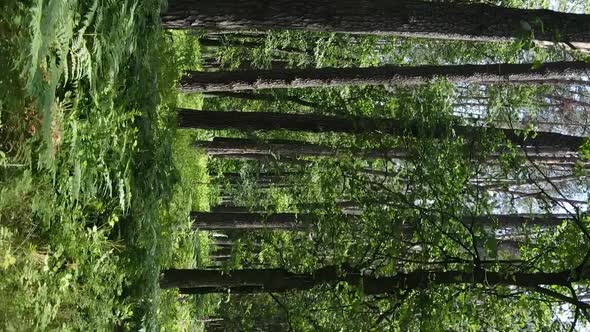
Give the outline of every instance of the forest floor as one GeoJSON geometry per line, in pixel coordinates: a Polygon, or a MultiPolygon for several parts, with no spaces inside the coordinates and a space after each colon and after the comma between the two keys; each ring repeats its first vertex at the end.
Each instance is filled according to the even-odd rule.
{"type": "MultiPolygon", "coordinates": [[[[94,1],[60,0],[35,0],[26,2],[6,1],[0,9],[0,331],[94,330],[197,330],[201,325],[196,318],[205,316],[208,304],[180,299],[176,291],[161,292],[158,287],[160,267],[195,267],[207,259],[208,237],[192,230],[188,214],[191,209],[207,210],[209,204],[207,159],[190,148],[191,134],[175,130],[176,79],[183,69],[197,66],[198,44],[181,34],[164,33],[159,24],[160,0],[94,1]]],[[[182,99],[198,109],[200,96],[182,99]]]]}

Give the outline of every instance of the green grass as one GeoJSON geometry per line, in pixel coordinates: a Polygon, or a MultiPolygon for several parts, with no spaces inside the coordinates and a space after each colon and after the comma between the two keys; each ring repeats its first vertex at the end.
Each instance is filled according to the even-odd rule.
{"type": "Polygon", "coordinates": [[[198,53],[198,44],[185,35],[164,33],[159,26],[160,1],[105,1],[37,0],[21,2],[6,2],[0,9],[0,183],[0,331],[89,330],[109,331],[116,328],[126,330],[195,330],[199,328],[196,312],[206,314],[206,308],[197,308],[193,301],[179,301],[175,291],[160,292],[157,284],[160,268],[168,266],[194,266],[207,258],[208,237],[191,231],[188,213],[191,209],[207,209],[209,197],[206,158],[197,156],[187,145],[190,137],[174,129],[175,81],[182,70],[196,65],[188,55],[198,53]]]}

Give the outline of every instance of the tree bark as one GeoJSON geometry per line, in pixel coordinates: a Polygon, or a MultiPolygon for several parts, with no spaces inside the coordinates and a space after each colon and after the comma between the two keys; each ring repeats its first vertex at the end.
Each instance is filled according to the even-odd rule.
{"type": "MultiPolygon", "coordinates": [[[[356,149],[344,149],[340,150],[327,146],[292,140],[270,140],[266,142],[238,138],[216,137],[211,141],[196,141],[195,146],[204,149],[207,154],[220,158],[251,160],[262,160],[268,157],[275,156],[292,158],[307,157],[332,157],[340,155],[352,155],[367,159],[403,159],[408,157],[408,152],[404,149],[398,148],[362,150],[356,149]]],[[[575,164],[579,159],[577,151],[571,151],[553,147],[534,147],[519,151],[522,156],[527,156],[530,161],[549,164],[562,163],[568,163],[575,164]]],[[[256,179],[260,182],[268,183],[279,182],[283,176],[274,176],[266,175],[256,179]]],[[[500,149],[497,152],[490,154],[488,162],[492,164],[497,162],[500,155],[511,152],[500,149]]],[[[230,183],[238,183],[239,174],[229,174],[230,183]]]]}
{"type": "Polygon", "coordinates": [[[315,31],[389,35],[444,39],[486,41],[505,41],[522,36],[532,29],[536,40],[553,41],[557,35],[565,42],[590,42],[590,19],[588,15],[563,13],[547,10],[508,8],[485,4],[471,4],[452,2],[426,2],[414,0],[270,0],[266,1],[250,0],[225,0],[211,1],[171,0],[167,10],[162,16],[162,21],[165,28],[174,29],[202,29],[237,32],[242,31],[277,29],[299,29],[315,31]]]}
{"type": "Polygon", "coordinates": [[[259,41],[243,41],[239,40],[221,39],[206,38],[202,38],[198,40],[201,47],[223,47],[225,46],[229,47],[233,47],[254,48],[259,47],[264,45],[263,41],[257,42],[259,41]]]}
{"type": "MultiPolygon", "coordinates": [[[[282,213],[272,214],[265,214],[261,212],[192,212],[191,215],[194,221],[194,227],[203,230],[218,230],[239,229],[250,230],[271,229],[292,230],[296,231],[309,229],[310,223],[314,218],[311,214],[282,213]]],[[[569,218],[567,214],[545,215],[530,214],[512,215],[495,215],[472,216],[464,216],[458,221],[467,226],[478,226],[487,227],[493,224],[497,224],[499,228],[519,228],[527,226],[533,226],[554,227],[559,225],[569,218]]],[[[413,230],[413,224],[404,224],[404,228],[409,231],[413,230]]],[[[347,215],[350,220],[354,220],[357,217],[353,215],[347,215]]]]}
{"type": "MultiPolygon", "coordinates": [[[[264,112],[235,112],[199,111],[180,109],[177,114],[178,126],[182,128],[223,129],[236,129],[245,131],[260,130],[282,130],[317,132],[376,133],[400,136],[405,135],[435,139],[449,137],[450,133],[449,128],[440,127],[424,128],[418,123],[401,123],[394,120],[382,118],[352,117],[348,118],[310,114],[295,114],[264,112]]],[[[576,150],[585,142],[586,138],[547,132],[538,132],[535,137],[524,137],[514,130],[510,129],[484,128],[454,125],[452,129],[454,134],[471,138],[487,133],[502,133],[508,141],[520,146],[565,148],[571,150],[576,150]]]]}
{"type": "MultiPolygon", "coordinates": [[[[255,182],[260,183],[281,183],[290,178],[294,176],[302,176],[306,173],[294,171],[286,171],[284,172],[256,173],[255,182]]],[[[231,184],[236,184],[242,182],[244,179],[240,173],[224,172],[223,175],[222,180],[227,181],[231,184]]],[[[225,208],[222,206],[217,206],[213,208],[225,208]]],[[[247,211],[231,211],[234,212],[249,212],[247,211]]],[[[221,210],[217,212],[225,212],[221,210]]]]}
{"type": "Polygon", "coordinates": [[[277,140],[271,140],[267,142],[262,142],[248,139],[215,137],[212,141],[200,141],[196,142],[196,146],[204,149],[207,154],[218,157],[230,156],[228,158],[245,159],[260,159],[256,156],[269,156],[274,155],[292,157],[332,157],[341,154],[352,154],[361,156],[368,159],[391,158],[406,158],[408,153],[401,149],[396,150],[392,149],[381,151],[376,150],[372,151],[339,151],[332,147],[299,141],[277,140]]]}
{"type": "Polygon", "coordinates": [[[179,85],[180,92],[209,92],[283,88],[332,87],[359,85],[386,85],[409,86],[425,84],[436,78],[445,78],[454,83],[490,84],[495,83],[517,83],[521,81],[528,83],[536,82],[541,83],[546,80],[565,79],[572,79],[584,76],[590,68],[590,64],[580,61],[571,62],[554,62],[546,63],[538,67],[528,64],[452,65],[436,66],[432,65],[414,66],[394,66],[390,65],[379,67],[355,68],[327,68],[258,70],[203,72],[191,72],[180,80],[179,85]]]}
{"type": "Polygon", "coordinates": [[[283,101],[287,101],[307,107],[315,108],[319,108],[321,105],[311,102],[307,101],[295,96],[291,96],[287,95],[283,96],[277,96],[270,94],[257,93],[249,92],[238,92],[221,91],[217,92],[207,92],[204,96],[235,98],[247,100],[252,100],[270,102],[283,101]]]}
{"type": "Polygon", "coordinates": [[[424,289],[432,286],[444,285],[481,284],[488,286],[505,285],[532,288],[542,285],[555,285],[566,286],[578,280],[586,280],[589,276],[585,273],[575,277],[571,271],[565,271],[553,273],[533,273],[497,272],[480,270],[468,271],[444,271],[430,272],[419,270],[408,273],[400,273],[394,276],[384,277],[363,276],[359,271],[348,271],[343,275],[337,267],[329,266],[310,273],[293,273],[283,269],[251,269],[235,270],[227,272],[219,270],[175,269],[165,270],[162,274],[160,280],[160,287],[164,289],[173,288],[180,288],[182,293],[191,293],[193,289],[197,293],[221,293],[230,290],[237,293],[279,292],[308,290],[320,285],[341,282],[346,282],[352,285],[362,284],[364,294],[369,295],[384,294],[402,290],[424,289]]]}
{"type": "Polygon", "coordinates": [[[191,212],[191,217],[193,221],[193,228],[201,230],[228,230],[230,229],[253,230],[267,229],[296,231],[309,229],[312,216],[304,214],[286,213],[280,213],[268,215],[262,213],[238,212],[234,213],[216,212],[191,212]]]}

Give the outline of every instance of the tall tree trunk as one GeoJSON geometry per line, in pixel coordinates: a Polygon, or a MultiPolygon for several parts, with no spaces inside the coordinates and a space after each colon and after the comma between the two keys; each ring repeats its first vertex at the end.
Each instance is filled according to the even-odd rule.
{"type": "MultiPolygon", "coordinates": [[[[270,229],[295,230],[304,230],[309,229],[310,223],[314,218],[311,214],[282,213],[272,214],[266,214],[259,212],[192,212],[191,215],[194,221],[194,227],[202,230],[218,230],[241,229],[249,230],[270,229]]],[[[554,227],[559,225],[570,216],[564,214],[550,215],[524,214],[520,215],[497,215],[465,216],[459,221],[467,226],[482,226],[486,227],[496,224],[500,228],[511,228],[515,229],[527,226],[531,226],[554,227]]],[[[403,226],[409,231],[413,230],[413,225],[410,223],[403,226]]],[[[352,221],[357,217],[348,214],[348,218],[352,221]]]]}
{"type": "Polygon", "coordinates": [[[454,83],[473,83],[478,84],[532,82],[537,82],[541,83],[546,80],[564,79],[582,77],[590,68],[590,64],[582,61],[556,62],[546,63],[538,67],[531,64],[511,64],[467,65],[452,65],[436,66],[432,65],[414,66],[394,66],[390,65],[379,67],[355,68],[316,68],[304,69],[250,70],[222,72],[191,72],[180,80],[179,89],[183,92],[204,92],[229,91],[280,88],[335,87],[340,86],[363,85],[390,85],[407,86],[425,84],[436,78],[445,78],[454,83]]]}
{"type": "MultiPolygon", "coordinates": [[[[250,160],[260,160],[272,156],[295,158],[302,157],[331,157],[339,155],[353,155],[368,159],[381,159],[385,158],[396,159],[403,159],[408,157],[408,153],[405,149],[397,148],[364,150],[346,149],[339,150],[331,147],[299,141],[289,140],[271,140],[264,142],[254,140],[237,138],[216,137],[211,141],[197,141],[194,145],[205,150],[208,155],[222,158],[250,160]]],[[[552,147],[537,147],[533,148],[527,148],[520,152],[521,156],[526,156],[533,162],[553,164],[558,163],[568,163],[575,164],[579,159],[577,151],[570,151],[552,147]]],[[[498,157],[505,153],[513,153],[501,148],[497,152],[490,154],[488,162],[492,164],[499,162],[498,157]]],[[[272,176],[266,175],[257,179],[259,181],[269,183],[273,181],[280,182],[282,176],[272,176]]],[[[229,175],[230,183],[238,183],[239,174],[229,175]]]]}
{"type": "Polygon", "coordinates": [[[320,285],[341,282],[346,282],[352,285],[363,284],[363,293],[369,295],[384,294],[404,290],[422,289],[437,285],[460,285],[464,284],[505,285],[532,288],[542,285],[558,285],[565,286],[579,280],[585,280],[590,277],[587,273],[576,276],[570,271],[565,271],[553,273],[541,273],[496,272],[483,270],[467,271],[443,271],[429,272],[420,270],[408,273],[399,273],[395,276],[385,277],[378,277],[364,276],[358,271],[348,271],[343,275],[337,267],[329,266],[310,273],[293,273],[283,269],[247,269],[230,271],[175,269],[166,270],[161,274],[160,287],[164,289],[171,288],[180,288],[182,293],[201,292],[213,293],[220,292],[225,292],[229,289],[236,293],[281,292],[297,290],[307,290],[320,285]]]}
{"type": "Polygon", "coordinates": [[[191,218],[194,220],[193,227],[201,230],[227,230],[231,229],[252,230],[264,229],[287,230],[295,231],[300,230],[305,230],[309,228],[312,216],[303,214],[285,213],[280,213],[268,215],[261,213],[238,212],[234,213],[216,212],[191,212],[191,218]]]}
{"type": "Polygon", "coordinates": [[[242,0],[238,2],[234,0],[203,1],[185,0],[171,0],[167,10],[162,16],[162,21],[165,28],[176,29],[205,29],[237,32],[264,29],[302,29],[312,31],[321,31],[366,34],[386,34],[403,36],[463,40],[494,41],[503,41],[522,36],[527,30],[533,30],[535,40],[553,41],[559,35],[562,41],[573,42],[590,42],[590,19],[588,15],[562,13],[546,10],[508,8],[484,4],[471,4],[452,2],[426,2],[414,0],[398,0],[394,1],[378,0],[242,0]]]}
{"type": "MultiPolygon", "coordinates": [[[[235,112],[199,111],[180,109],[177,114],[179,128],[224,129],[232,128],[245,131],[258,130],[283,130],[317,132],[378,133],[394,135],[406,135],[429,138],[444,138],[450,135],[449,128],[440,127],[424,128],[418,123],[404,123],[394,120],[382,118],[354,117],[347,118],[309,114],[294,114],[263,112],[235,112]]],[[[529,137],[525,138],[516,131],[509,129],[483,128],[456,125],[451,128],[456,135],[468,137],[477,137],[485,132],[489,133],[502,132],[507,139],[516,145],[538,147],[562,147],[571,150],[576,150],[585,142],[586,138],[546,132],[538,132],[535,137],[529,137]]]]}
{"type": "Polygon", "coordinates": [[[259,47],[264,45],[264,41],[251,41],[231,40],[226,38],[224,39],[202,38],[198,40],[201,47],[233,47],[254,48],[259,47]]]}
{"type": "Polygon", "coordinates": [[[304,106],[309,107],[315,108],[319,108],[321,105],[301,99],[301,98],[294,96],[287,95],[281,96],[270,94],[257,93],[249,92],[239,92],[221,91],[216,92],[208,92],[203,96],[208,97],[210,96],[215,97],[220,97],[237,98],[247,100],[251,100],[271,102],[282,101],[287,101],[304,106]]]}
{"type": "MultiPolygon", "coordinates": [[[[304,175],[304,172],[292,171],[287,171],[283,172],[271,172],[259,173],[255,174],[255,182],[260,183],[280,183],[294,176],[300,177],[304,175]]],[[[222,179],[227,181],[231,184],[236,184],[242,182],[244,179],[240,173],[224,172],[222,179]]],[[[213,208],[221,208],[219,205],[213,208]]],[[[235,211],[238,212],[248,212],[246,211],[235,211]]],[[[222,210],[218,212],[223,212],[222,210]]]]}
{"type": "Polygon", "coordinates": [[[339,151],[331,147],[299,141],[285,140],[271,140],[267,142],[262,142],[248,139],[215,137],[212,141],[197,141],[196,146],[204,149],[206,153],[213,156],[234,158],[239,159],[260,159],[256,157],[262,155],[267,156],[274,155],[292,157],[331,157],[340,154],[357,154],[365,158],[371,159],[386,158],[402,158],[407,157],[407,152],[401,149],[398,150],[392,149],[381,151],[376,150],[370,151],[339,151]]]}

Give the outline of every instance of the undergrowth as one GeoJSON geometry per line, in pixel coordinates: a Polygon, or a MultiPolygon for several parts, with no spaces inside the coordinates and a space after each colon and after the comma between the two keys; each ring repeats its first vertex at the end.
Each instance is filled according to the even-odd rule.
{"type": "Polygon", "coordinates": [[[0,214],[0,331],[90,330],[194,330],[200,327],[195,303],[180,300],[174,291],[160,292],[157,286],[160,267],[191,267],[206,258],[207,236],[193,232],[187,215],[191,209],[208,209],[206,159],[189,152],[187,135],[175,130],[174,109],[177,97],[175,83],[182,69],[197,65],[186,54],[198,52],[198,44],[178,40],[186,37],[164,33],[159,24],[160,1],[63,0],[6,1],[0,8],[0,214]]]}

